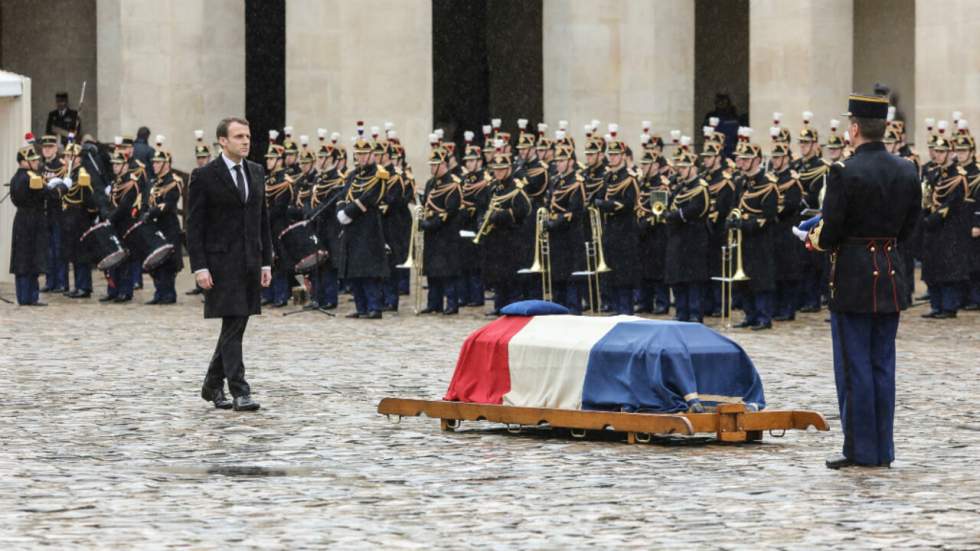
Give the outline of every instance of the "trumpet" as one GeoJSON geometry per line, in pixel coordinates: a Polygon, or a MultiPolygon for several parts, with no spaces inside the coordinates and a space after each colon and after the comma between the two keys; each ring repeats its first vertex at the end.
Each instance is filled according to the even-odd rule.
{"type": "Polygon", "coordinates": [[[420,230],[420,224],[424,209],[420,205],[415,205],[412,219],[412,223],[410,233],[409,248],[407,256],[404,262],[396,266],[398,268],[413,270],[415,278],[413,291],[414,297],[414,312],[417,316],[422,309],[422,278],[424,243],[424,237],[420,230]]]}
{"type": "Polygon", "coordinates": [[[493,215],[499,208],[499,202],[495,199],[490,201],[490,203],[480,227],[472,241],[475,244],[479,244],[483,237],[484,237],[492,231],[493,227],[492,223],[490,221],[493,215]]]}
{"type": "Polygon", "coordinates": [[[550,240],[545,225],[548,218],[548,209],[545,207],[540,207],[536,212],[535,237],[535,246],[533,262],[531,267],[519,270],[517,274],[535,274],[540,273],[542,278],[542,298],[547,301],[552,301],[553,297],[552,288],[552,280],[550,250],[550,240]]]}
{"type": "MultiPolygon", "coordinates": [[[[736,230],[728,229],[726,242],[722,246],[722,275],[711,279],[721,282],[722,318],[722,324],[729,330],[732,326],[732,314],[733,288],[735,283],[750,280],[749,276],[744,272],[742,250],[743,234],[741,229],[736,230]]],[[[734,221],[741,218],[741,210],[735,207],[729,214],[725,221],[734,221]]]]}
{"type": "Polygon", "coordinates": [[[593,314],[598,314],[601,310],[601,288],[599,278],[599,274],[611,271],[604,258],[602,243],[602,219],[601,214],[596,207],[589,207],[588,212],[591,229],[591,238],[584,243],[586,255],[586,270],[573,272],[572,276],[586,276],[589,293],[589,300],[593,314]]]}

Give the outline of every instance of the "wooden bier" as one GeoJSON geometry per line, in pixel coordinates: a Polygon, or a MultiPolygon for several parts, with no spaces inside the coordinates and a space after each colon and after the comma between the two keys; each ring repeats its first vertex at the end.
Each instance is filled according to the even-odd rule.
{"type": "Polygon", "coordinates": [[[715,411],[704,413],[634,413],[523,407],[431,400],[383,398],[378,407],[378,413],[389,416],[414,417],[424,414],[429,417],[440,419],[441,430],[451,431],[456,429],[462,421],[487,421],[520,426],[548,425],[554,428],[570,429],[574,435],[583,435],[586,430],[612,431],[626,433],[628,443],[644,442],[649,440],[650,435],[694,435],[700,433],[714,433],[720,442],[740,442],[761,440],[764,431],[806,430],[811,426],[820,431],[826,431],[830,429],[822,413],[800,410],[747,411],[743,404],[720,404],[715,411]]]}

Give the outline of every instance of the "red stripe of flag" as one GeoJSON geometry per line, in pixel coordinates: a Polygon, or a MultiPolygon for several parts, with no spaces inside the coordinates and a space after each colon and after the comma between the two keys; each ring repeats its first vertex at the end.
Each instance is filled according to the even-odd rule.
{"type": "Polygon", "coordinates": [[[502,398],[511,388],[509,369],[508,345],[511,338],[525,327],[533,317],[527,316],[505,316],[473,332],[466,340],[461,350],[453,377],[444,400],[493,404],[502,404],[502,398]]]}

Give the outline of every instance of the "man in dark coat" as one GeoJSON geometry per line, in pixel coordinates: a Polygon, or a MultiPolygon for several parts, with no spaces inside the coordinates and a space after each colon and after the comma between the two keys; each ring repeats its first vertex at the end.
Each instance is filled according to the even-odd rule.
{"type": "Polygon", "coordinates": [[[132,267],[141,263],[139,244],[133,241],[135,235],[131,236],[127,235],[128,230],[138,221],[142,207],[142,197],[139,190],[139,178],[137,172],[129,170],[125,156],[117,150],[112,156],[112,165],[116,178],[111,187],[107,205],[103,210],[101,216],[112,224],[114,232],[126,245],[130,252],[129,260],[120,263],[109,270],[107,294],[98,300],[105,303],[126,303],[132,300],[135,279],[140,272],[132,267]]]}
{"type": "Polygon", "coordinates": [[[68,96],[67,92],[58,92],[56,95],[56,109],[49,112],[45,128],[45,134],[58,136],[62,145],[67,145],[69,134],[81,135],[81,124],[78,111],[70,108],[68,104],[68,96]]]}
{"type": "Polygon", "coordinates": [[[313,290],[316,307],[322,309],[332,309],[338,306],[338,280],[337,271],[340,242],[341,225],[335,216],[337,202],[343,197],[344,179],[338,168],[344,152],[336,146],[337,135],[332,143],[322,146],[318,152],[318,159],[322,163],[319,167],[311,201],[313,221],[319,243],[328,253],[326,261],[318,267],[314,274],[313,290]]]}
{"type": "Polygon", "coordinates": [[[803,277],[804,248],[791,229],[799,220],[804,195],[804,191],[796,171],[790,168],[790,152],[788,144],[776,143],[771,152],[771,168],[775,177],[780,199],[774,230],[774,245],[776,253],[777,272],[774,321],[794,321],[800,298],[800,284],[803,277]]]}
{"type": "Polygon", "coordinates": [[[708,256],[709,236],[706,219],[710,206],[708,183],[698,176],[697,161],[693,152],[683,150],[674,159],[673,163],[678,175],[678,185],[671,194],[669,208],[664,217],[667,229],[665,281],[672,289],[675,300],[677,321],[702,323],[703,319],[702,300],[706,283],[710,280],[708,256]]]}
{"type": "MultiPolygon", "coordinates": [[[[723,147],[717,140],[705,143],[701,156],[703,168],[706,173],[704,178],[708,185],[710,199],[707,220],[709,232],[709,244],[707,251],[709,274],[713,278],[722,274],[722,247],[726,245],[727,233],[725,229],[725,222],[737,199],[736,190],[732,174],[727,165],[730,161],[722,158],[723,147]]],[[[709,281],[706,285],[705,302],[702,306],[703,313],[714,316],[721,316],[721,282],[709,281]]]]}
{"type": "Polygon", "coordinates": [[[390,274],[380,206],[390,174],[375,162],[371,144],[363,136],[363,126],[358,125],[359,136],[353,145],[356,167],[346,175],[344,198],[337,204],[336,217],[343,227],[341,233],[338,271],[340,277],[350,284],[355,301],[356,311],[346,316],[352,318],[381,319],[383,306],[381,281],[390,274]]]}
{"type": "Polygon", "coordinates": [[[569,142],[560,142],[555,145],[554,160],[556,167],[555,179],[550,196],[549,212],[546,227],[549,242],[553,300],[569,309],[572,314],[580,314],[582,309],[580,286],[581,281],[573,277],[573,273],[585,270],[585,241],[583,220],[586,216],[584,179],[577,167],[574,157],[574,147],[569,142]]]}
{"type": "Polygon", "coordinates": [[[828,176],[821,221],[806,238],[810,246],[831,252],[830,301],[835,376],[844,441],[843,455],[826,461],[827,467],[835,469],[851,466],[889,466],[894,459],[893,422],[895,403],[895,341],[901,309],[908,306],[903,258],[899,248],[912,231],[921,209],[921,192],[914,163],[887,153],[882,142],[888,105],[887,98],[852,95],[849,101],[850,135],[856,151],[847,161],[833,163],[828,176]]]}
{"type": "MultiPolygon", "coordinates": [[[[483,166],[483,155],[480,147],[476,145],[467,145],[464,151],[464,162],[463,183],[461,187],[462,195],[460,214],[460,229],[476,233],[479,218],[487,209],[492,191],[492,178],[489,173],[483,166]]],[[[460,244],[460,252],[462,271],[459,302],[464,306],[482,307],[485,303],[485,288],[480,266],[480,248],[469,239],[463,238],[460,244]]]]}
{"type": "Polygon", "coordinates": [[[775,177],[761,169],[761,150],[757,144],[746,143],[738,154],[739,168],[744,177],[744,189],[738,207],[731,212],[726,226],[739,232],[739,247],[745,273],[749,279],[738,284],[737,290],[746,317],[737,327],[759,330],[772,329],[773,299],[775,285],[774,230],[778,207],[778,190],[775,177]]]}
{"type": "Polygon", "coordinates": [[[19,168],[10,181],[10,197],[17,210],[13,221],[10,272],[15,275],[16,297],[18,304],[28,306],[45,306],[39,300],[38,275],[46,270],[48,251],[48,228],[45,212],[45,204],[50,192],[38,171],[40,158],[31,142],[18,150],[16,157],[19,168]]]}
{"type": "MultiPolygon", "coordinates": [[[[62,244],[62,207],[60,198],[51,196],[47,202],[48,241],[49,245],[47,268],[45,276],[45,284],[40,292],[65,292],[68,286],[67,273],[67,263],[64,258],[62,244]]],[[[66,177],[66,166],[59,154],[58,137],[54,135],[46,135],[41,137],[41,153],[42,157],[39,171],[46,184],[53,181],[60,182],[66,177]]]]}
{"type": "Polygon", "coordinates": [[[461,180],[449,171],[448,162],[449,153],[440,143],[432,149],[429,159],[432,177],[427,183],[422,201],[423,210],[420,225],[424,240],[423,259],[423,270],[428,285],[427,306],[418,313],[425,314],[441,312],[446,315],[458,314],[458,280],[462,272],[460,252],[460,225],[459,212],[461,201],[461,180]]]}
{"type": "Polygon", "coordinates": [[[967,206],[964,213],[966,229],[965,233],[969,236],[969,244],[967,248],[967,263],[970,273],[970,280],[967,286],[963,310],[980,310],[980,167],[976,162],[975,140],[970,134],[961,134],[956,141],[955,148],[959,163],[965,173],[969,193],[965,202],[967,206]]]}
{"type": "Polygon", "coordinates": [[[389,140],[381,143],[381,162],[385,169],[391,176],[386,187],[384,199],[381,207],[383,214],[382,218],[386,241],[390,247],[389,262],[389,276],[384,280],[383,289],[384,311],[397,311],[399,306],[399,287],[405,270],[397,267],[405,261],[408,253],[412,221],[412,212],[408,205],[414,200],[414,187],[401,166],[401,145],[391,140],[398,139],[393,130],[389,135],[389,140]]]}
{"type": "MultiPolygon", "coordinates": [[[[82,149],[78,144],[70,143],[65,148],[65,162],[70,171],[64,181],[67,189],[62,198],[62,245],[65,261],[72,266],[75,289],[66,295],[71,298],[90,298],[92,290],[90,251],[84,251],[79,239],[93,224],[102,204],[96,194],[96,186],[94,181],[99,179],[98,173],[94,177],[83,164],[82,149]]],[[[99,185],[97,189],[104,190],[104,186],[99,185]]]]}
{"type": "Polygon", "coordinates": [[[502,143],[499,143],[490,165],[493,175],[493,192],[487,209],[479,219],[478,230],[475,240],[481,247],[481,271],[486,285],[494,289],[494,309],[485,315],[492,316],[499,315],[501,309],[517,299],[519,295],[517,271],[526,266],[523,256],[515,251],[522,251],[524,236],[523,225],[525,220],[531,213],[531,202],[523,190],[523,181],[515,181],[511,174],[511,159],[502,143]]]}
{"type": "Polygon", "coordinates": [[[256,410],[260,405],[251,399],[242,357],[242,339],[249,316],[261,313],[260,289],[271,284],[272,245],[267,209],[264,194],[264,171],[260,165],[246,160],[250,146],[249,122],[240,118],[226,118],[219,123],[216,134],[223,151],[217,158],[195,172],[195,179],[189,185],[189,209],[187,239],[191,266],[198,284],[205,292],[204,318],[222,318],[221,333],[202,387],[201,397],[221,409],[256,410]],[[233,398],[230,402],[224,395],[223,387],[226,378],[233,398]]]}
{"type": "Polygon", "coordinates": [[[174,251],[165,261],[152,272],[155,289],[154,297],[146,304],[176,304],[176,293],[175,282],[176,276],[184,266],[181,252],[180,223],[177,208],[184,191],[184,183],[182,178],[171,170],[171,154],[161,148],[157,148],[152,158],[153,172],[156,176],[150,191],[146,210],[140,219],[153,223],[160,232],[165,236],[167,243],[173,245],[174,251]]]}

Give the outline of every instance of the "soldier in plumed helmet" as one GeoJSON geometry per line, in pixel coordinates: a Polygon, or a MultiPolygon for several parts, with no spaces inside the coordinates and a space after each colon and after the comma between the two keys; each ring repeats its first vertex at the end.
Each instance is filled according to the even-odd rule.
{"type": "Polygon", "coordinates": [[[294,180],[299,173],[299,166],[295,163],[288,169],[285,164],[287,159],[298,159],[298,146],[289,138],[290,148],[274,143],[279,134],[273,129],[270,133],[270,142],[265,156],[266,166],[265,197],[274,252],[274,261],[271,286],[263,290],[262,305],[269,304],[275,307],[283,307],[288,303],[290,292],[290,282],[293,277],[293,268],[295,261],[286,252],[279,239],[280,233],[289,226],[293,215],[290,211],[295,201],[295,193],[294,180]]]}
{"type": "Polygon", "coordinates": [[[391,250],[389,256],[389,275],[383,283],[384,311],[397,311],[399,306],[400,284],[407,269],[397,268],[407,258],[412,222],[412,212],[408,206],[414,201],[414,185],[400,164],[401,156],[401,147],[398,136],[391,123],[386,123],[385,140],[379,142],[381,147],[376,149],[376,153],[380,158],[380,162],[390,176],[386,187],[384,199],[381,207],[386,240],[391,250]]]}
{"type": "MultiPolygon", "coordinates": [[[[798,137],[800,160],[798,179],[803,191],[802,205],[804,220],[820,209],[821,198],[830,164],[821,157],[818,131],[810,126],[812,113],[804,112],[804,125],[798,137]]],[[[800,312],[816,312],[820,310],[823,290],[825,256],[818,252],[808,251],[804,249],[802,255],[802,270],[800,288],[800,312]]],[[[828,147],[832,147],[833,138],[837,136],[833,133],[828,141],[828,147]]],[[[831,121],[832,132],[836,131],[836,121],[831,121]]]]}
{"type": "Polygon", "coordinates": [[[792,229],[799,221],[804,193],[796,171],[790,167],[790,146],[784,143],[776,143],[771,150],[771,160],[770,167],[776,182],[779,199],[775,227],[774,243],[776,254],[776,291],[774,317],[775,321],[794,321],[800,298],[799,291],[803,272],[804,254],[805,250],[798,238],[793,234],[792,229]]]}
{"type": "Polygon", "coordinates": [[[10,272],[15,276],[16,297],[18,305],[27,306],[45,306],[39,300],[38,275],[46,270],[48,251],[48,228],[45,213],[45,204],[51,193],[39,172],[40,158],[34,147],[33,137],[28,133],[26,141],[16,153],[18,168],[10,182],[10,197],[17,210],[13,220],[10,265],[10,272]]]}
{"type": "Polygon", "coordinates": [[[668,210],[664,215],[667,233],[665,282],[672,288],[676,309],[675,320],[701,323],[703,319],[702,302],[705,292],[705,285],[710,280],[709,263],[709,232],[706,221],[710,208],[709,186],[698,174],[697,159],[693,152],[683,147],[672,163],[678,175],[677,186],[671,194],[668,210]]]}
{"type": "MultiPolygon", "coordinates": [[[[467,145],[464,149],[462,183],[461,187],[460,228],[475,233],[478,229],[478,221],[481,215],[486,212],[492,192],[492,178],[488,170],[483,167],[483,153],[480,147],[472,143],[474,133],[467,131],[463,134],[467,145]]],[[[480,268],[480,251],[478,246],[469,239],[463,239],[460,245],[462,271],[459,300],[462,306],[482,307],[485,302],[484,295],[485,289],[480,268]]],[[[492,142],[490,146],[492,153],[492,142]]]]}
{"type": "Polygon", "coordinates": [[[967,207],[964,212],[965,233],[969,236],[968,241],[966,258],[969,274],[969,281],[965,290],[964,303],[963,309],[969,311],[980,310],[980,168],[977,163],[976,154],[975,138],[968,133],[962,133],[957,138],[954,148],[960,165],[965,173],[968,189],[968,195],[965,201],[967,207]]]}
{"type": "Polygon", "coordinates": [[[166,260],[151,273],[155,288],[154,296],[147,304],[159,305],[176,303],[175,278],[183,267],[183,256],[181,252],[181,240],[180,221],[177,210],[184,192],[184,180],[171,170],[172,155],[162,147],[164,137],[158,136],[156,142],[157,146],[152,157],[154,180],[150,190],[146,209],[140,219],[146,221],[151,221],[164,236],[169,244],[173,245],[175,251],[166,260]]]}
{"type": "MultiPolygon", "coordinates": [[[[110,190],[109,201],[100,216],[111,223],[117,236],[122,238],[139,219],[143,206],[143,195],[140,189],[141,171],[130,169],[128,161],[122,151],[116,150],[111,159],[113,170],[116,176],[110,190]]],[[[134,280],[141,272],[134,269],[134,265],[139,265],[143,259],[131,257],[130,261],[121,263],[109,271],[108,289],[106,295],[100,298],[100,302],[125,303],[131,301],[134,288],[134,280]]]]}
{"type": "MultiPolygon", "coordinates": [[[[705,143],[701,153],[701,159],[704,178],[708,185],[709,197],[709,207],[707,218],[709,233],[709,242],[707,253],[710,276],[722,274],[721,257],[721,250],[727,239],[725,221],[737,199],[733,176],[723,158],[723,148],[722,141],[716,138],[705,143]]],[[[721,312],[721,283],[709,281],[706,284],[705,301],[701,310],[707,315],[719,316],[721,312]]]]}
{"type": "MultiPolygon", "coordinates": [[[[45,284],[40,292],[63,292],[68,288],[67,275],[67,264],[64,258],[62,243],[62,207],[60,197],[56,196],[64,186],[56,186],[51,188],[54,193],[46,205],[48,225],[49,246],[48,259],[48,266],[45,277],[45,284]]],[[[41,162],[39,170],[46,183],[54,181],[61,182],[66,176],[66,166],[59,154],[59,138],[55,135],[43,135],[40,140],[41,148],[41,162]]]]}
{"type": "Polygon", "coordinates": [[[429,155],[431,177],[426,184],[422,200],[422,213],[419,227],[423,234],[423,271],[428,283],[427,305],[419,314],[441,313],[445,315],[458,314],[458,281],[462,270],[459,247],[461,188],[462,180],[451,172],[448,161],[450,154],[444,144],[436,142],[429,155]]]}
{"type": "Polygon", "coordinates": [[[640,171],[640,199],[638,209],[639,237],[639,261],[641,265],[640,285],[637,295],[637,313],[650,313],[661,315],[668,313],[670,305],[670,288],[665,282],[667,231],[662,212],[658,213],[659,209],[666,208],[668,202],[662,198],[670,193],[670,179],[661,171],[667,164],[667,159],[659,155],[656,149],[645,147],[639,161],[640,171]]]}
{"type": "Polygon", "coordinates": [[[74,141],[74,136],[70,136],[64,152],[64,162],[66,166],[66,175],[64,181],[66,190],[62,195],[62,249],[65,261],[71,265],[74,278],[74,290],[65,295],[71,298],[90,298],[92,290],[92,279],[89,255],[80,244],[80,238],[94,223],[99,212],[99,202],[93,187],[91,174],[82,165],[80,157],[83,149],[74,141]]]}
{"type": "Polygon", "coordinates": [[[584,180],[573,157],[574,149],[571,144],[559,142],[556,146],[553,159],[556,169],[555,178],[550,196],[546,226],[549,242],[552,285],[554,301],[566,307],[574,314],[581,313],[581,282],[572,277],[572,273],[586,269],[585,250],[584,220],[586,215],[584,180]]]}

